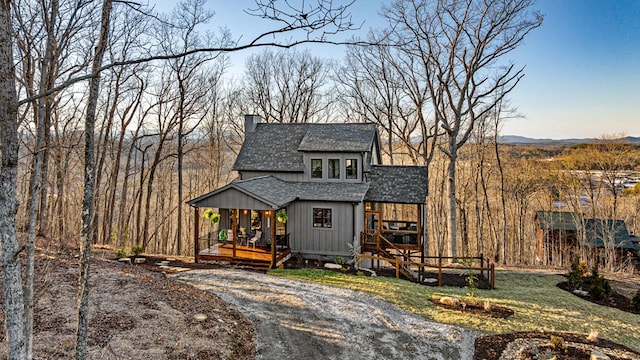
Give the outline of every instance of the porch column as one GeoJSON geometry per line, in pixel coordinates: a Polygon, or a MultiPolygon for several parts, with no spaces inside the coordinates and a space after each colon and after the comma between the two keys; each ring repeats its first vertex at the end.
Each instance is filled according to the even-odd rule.
{"type": "MultiPolygon", "coordinates": [[[[425,262],[425,256],[424,245],[425,243],[422,232],[423,205],[418,203],[417,208],[417,217],[416,221],[417,225],[417,232],[416,236],[420,250],[420,262],[423,263],[425,262]]],[[[419,281],[422,281],[424,271],[424,267],[420,265],[419,270],[419,281]]]]}
{"type": "Polygon", "coordinates": [[[232,246],[232,257],[236,258],[236,243],[238,234],[236,233],[237,223],[237,217],[238,213],[237,209],[230,210],[232,213],[232,226],[231,233],[233,237],[232,246]]]}
{"type": "Polygon", "coordinates": [[[276,241],[276,222],[275,211],[270,211],[269,214],[271,229],[271,238],[272,250],[271,248],[272,256],[272,268],[276,268],[276,248],[277,250],[276,241]]]}
{"type": "Polygon", "coordinates": [[[199,209],[198,207],[194,207],[194,218],[195,216],[194,225],[194,262],[198,264],[199,248],[199,209]]]}

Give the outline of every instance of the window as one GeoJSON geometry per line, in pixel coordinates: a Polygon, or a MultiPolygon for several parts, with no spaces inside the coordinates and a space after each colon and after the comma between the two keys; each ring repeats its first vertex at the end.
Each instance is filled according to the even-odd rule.
{"type": "Polygon", "coordinates": [[[329,170],[328,177],[331,179],[339,179],[340,177],[340,160],[338,159],[329,159],[328,162],[328,172],[329,170]]]}
{"type": "Polygon", "coordinates": [[[311,162],[311,178],[323,178],[322,165],[322,159],[312,159],[311,162]]]}
{"type": "Polygon", "coordinates": [[[332,209],[317,208],[313,208],[313,227],[316,228],[320,227],[321,228],[332,228],[332,209]]]}
{"type": "Polygon", "coordinates": [[[346,178],[349,179],[357,179],[358,173],[358,167],[357,163],[358,163],[357,159],[347,159],[346,162],[346,178]]]}

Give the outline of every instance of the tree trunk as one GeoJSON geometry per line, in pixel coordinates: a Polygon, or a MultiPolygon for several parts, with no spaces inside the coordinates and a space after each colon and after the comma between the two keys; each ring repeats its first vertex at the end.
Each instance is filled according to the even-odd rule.
{"type": "Polygon", "coordinates": [[[17,180],[19,140],[18,133],[18,106],[16,90],[14,62],[12,44],[13,44],[9,1],[1,1],[0,6],[0,139],[2,146],[2,165],[0,169],[0,233],[2,244],[2,268],[6,333],[9,359],[26,359],[26,351],[24,313],[24,301],[22,289],[17,232],[17,180]]]}
{"type": "Polygon", "coordinates": [[[84,187],[82,206],[82,231],[81,235],[82,241],[82,250],[80,262],[80,268],[78,292],[78,309],[75,359],[86,359],[87,355],[89,278],[92,237],[93,228],[92,228],[94,201],[94,179],[95,175],[94,160],[94,133],[97,104],[99,94],[100,76],[99,70],[107,44],[110,22],[110,16],[112,5],[112,0],[103,0],[100,35],[92,64],[92,76],[89,82],[89,93],[85,120],[84,187]]]}
{"type": "Polygon", "coordinates": [[[452,136],[449,146],[449,161],[447,171],[448,190],[449,202],[449,216],[448,227],[449,249],[449,255],[453,257],[453,261],[455,262],[457,258],[457,228],[456,223],[457,219],[456,208],[456,182],[455,178],[456,174],[456,170],[457,150],[455,142],[455,137],[452,136]]]}

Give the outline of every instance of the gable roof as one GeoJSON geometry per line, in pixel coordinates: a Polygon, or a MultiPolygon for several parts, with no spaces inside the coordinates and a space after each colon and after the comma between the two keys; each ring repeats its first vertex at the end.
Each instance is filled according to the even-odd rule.
{"type": "Polygon", "coordinates": [[[232,208],[225,201],[231,201],[222,197],[217,199],[216,205],[212,205],[210,199],[230,190],[236,190],[257,200],[269,206],[275,210],[283,207],[296,200],[315,201],[332,201],[361,203],[370,185],[366,183],[355,183],[297,182],[285,181],[271,175],[243,180],[236,180],[223,187],[202,196],[188,201],[187,204],[200,207],[204,206],[226,208],[232,208]]]}
{"type": "Polygon", "coordinates": [[[372,166],[370,173],[370,187],[365,197],[365,201],[395,203],[418,204],[424,204],[427,194],[427,166],[378,166],[372,166]]]}
{"type": "Polygon", "coordinates": [[[558,230],[577,231],[578,228],[576,224],[577,224],[579,220],[576,213],[571,212],[557,211],[538,211],[536,215],[539,221],[541,229],[550,230],[558,230]]]}
{"type": "Polygon", "coordinates": [[[307,132],[308,124],[276,124],[258,123],[254,131],[247,134],[232,170],[241,171],[267,171],[290,172],[304,172],[303,154],[297,151],[298,146],[307,132]]]}
{"type": "MultiPolygon", "coordinates": [[[[626,224],[624,220],[610,219],[584,218],[584,224],[585,236],[588,244],[598,247],[604,247],[604,239],[612,239],[615,247],[630,250],[640,250],[640,247],[632,240],[634,239],[629,233],[626,224]]],[[[580,223],[579,214],[574,212],[552,211],[538,211],[537,216],[541,229],[551,231],[555,230],[572,231],[577,231],[583,227],[580,223]]]]}
{"type": "Polygon", "coordinates": [[[613,241],[614,248],[620,248],[630,250],[640,250],[640,246],[633,242],[624,220],[602,219],[587,219],[585,226],[587,239],[589,243],[597,247],[605,247],[605,238],[608,242],[613,241]]]}
{"type": "Polygon", "coordinates": [[[253,132],[248,133],[233,167],[236,171],[304,172],[303,152],[320,152],[324,151],[339,152],[363,152],[370,151],[373,146],[377,146],[377,130],[375,124],[371,123],[314,124],[306,123],[259,123],[253,132]]]}
{"type": "Polygon", "coordinates": [[[377,132],[376,125],[372,123],[344,123],[342,124],[310,124],[307,132],[298,146],[298,151],[309,152],[365,152],[370,150],[377,132]]]}

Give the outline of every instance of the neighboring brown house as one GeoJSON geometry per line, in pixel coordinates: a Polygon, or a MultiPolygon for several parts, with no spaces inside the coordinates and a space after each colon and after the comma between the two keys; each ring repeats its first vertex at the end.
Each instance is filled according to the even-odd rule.
{"type": "Polygon", "coordinates": [[[621,259],[627,255],[638,256],[640,247],[637,243],[637,238],[630,234],[624,220],[590,218],[583,218],[580,213],[557,211],[538,211],[536,215],[536,251],[538,265],[568,266],[574,255],[579,254],[580,245],[587,249],[591,249],[594,256],[604,256],[606,245],[610,246],[619,254],[621,259]]]}

